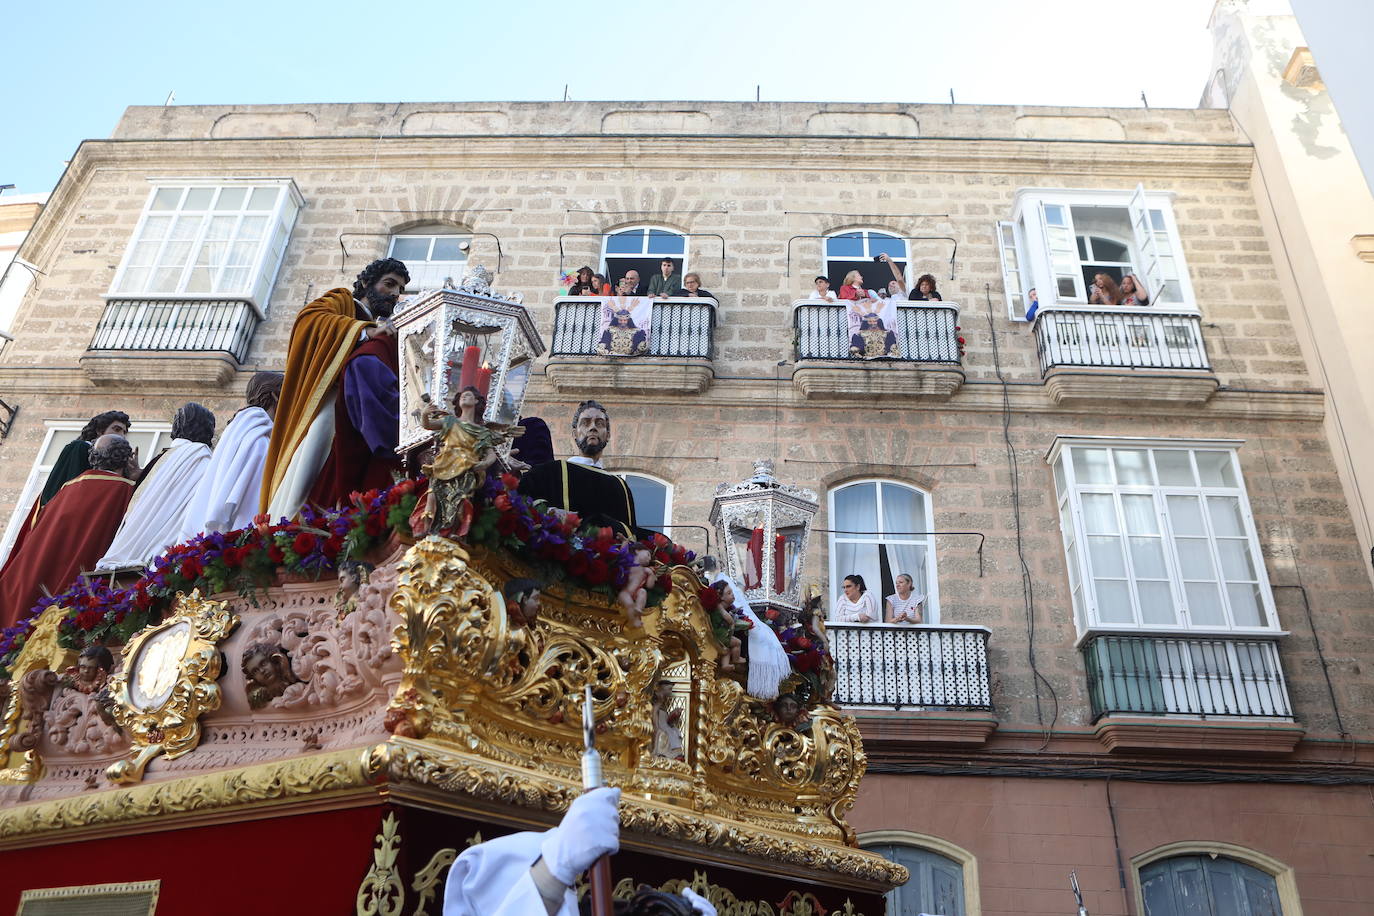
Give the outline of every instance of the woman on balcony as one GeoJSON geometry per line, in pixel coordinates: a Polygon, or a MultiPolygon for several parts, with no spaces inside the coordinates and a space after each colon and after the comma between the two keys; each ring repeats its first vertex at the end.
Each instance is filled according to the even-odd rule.
{"type": "Polygon", "coordinates": [[[688,297],[715,298],[713,294],[709,291],[701,288],[700,274],[694,273],[687,273],[683,278],[683,289],[677,294],[682,297],[688,297]]]}
{"type": "Polygon", "coordinates": [[[913,578],[907,574],[899,574],[895,581],[896,592],[886,598],[886,621],[890,623],[903,623],[918,624],[922,623],[922,607],[925,596],[914,592],[913,578]]]}
{"type": "Polygon", "coordinates": [[[1108,273],[1097,273],[1094,277],[1094,281],[1090,291],[1089,303],[1097,305],[1122,305],[1122,294],[1114,280],[1108,273]]]}
{"type": "Polygon", "coordinates": [[[942,297],[936,287],[936,280],[932,274],[924,274],[919,277],[916,284],[916,288],[912,290],[908,296],[909,301],[942,301],[942,297]]]}
{"type": "Polygon", "coordinates": [[[577,271],[575,280],[568,290],[567,295],[572,296],[597,296],[607,294],[602,292],[602,288],[595,281],[595,275],[590,267],[585,265],[577,271]]]}
{"type": "Polygon", "coordinates": [[[845,276],[844,283],[839,290],[839,298],[843,300],[860,301],[876,298],[870,291],[863,287],[863,277],[859,270],[850,270],[845,276]]]}
{"type": "Polygon", "coordinates": [[[1119,291],[1122,305],[1139,307],[1148,306],[1150,302],[1144,286],[1134,274],[1128,274],[1123,277],[1119,291]]]}
{"type": "Polygon", "coordinates": [[[876,597],[868,592],[862,576],[857,574],[845,576],[842,595],[836,600],[834,608],[836,621],[865,623],[881,621],[881,615],[876,597]]]}

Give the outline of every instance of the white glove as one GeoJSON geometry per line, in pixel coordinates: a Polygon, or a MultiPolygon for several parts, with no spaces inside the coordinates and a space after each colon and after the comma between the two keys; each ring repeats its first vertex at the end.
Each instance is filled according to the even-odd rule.
{"type": "Polygon", "coordinates": [[[685,887],[680,891],[680,896],[690,903],[701,916],[718,916],[716,908],[705,898],[696,893],[689,887],[685,887]]]}
{"type": "Polygon", "coordinates": [[[620,788],[600,788],[584,794],[573,801],[558,827],[546,833],[540,847],[541,855],[550,874],[565,885],[571,886],[577,877],[603,855],[616,853],[619,848],[619,827],[618,804],[621,793],[620,788]]]}

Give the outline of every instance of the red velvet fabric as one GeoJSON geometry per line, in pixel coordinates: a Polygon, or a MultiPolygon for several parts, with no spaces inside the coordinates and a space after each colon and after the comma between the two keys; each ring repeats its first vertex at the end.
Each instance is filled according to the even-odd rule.
{"type": "Polygon", "coordinates": [[[11,626],[43,597],[43,588],[54,594],[66,589],[81,571],[90,569],[105,554],[117,531],[133,492],[132,482],[113,472],[90,470],[68,482],[40,512],[33,528],[17,545],[0,578],[0,627],[11,626]]]}
{"type": "Polygon", "coordinates": [[[393,483],[392,471],[400,471],[402,464],[395,454],[383,456],[373,455],[362,434],[350,420],[346,406],[344,378],[350,362],[364,355],[375,356],[395,373],[399,367],[397,340],[393,334],[365,340],[350,355],[340,376],[335,411],[335,434],[331,451],[308,500],[318,507],[330,507],[347,503],[351,492],[388,487],[393,483]]]}

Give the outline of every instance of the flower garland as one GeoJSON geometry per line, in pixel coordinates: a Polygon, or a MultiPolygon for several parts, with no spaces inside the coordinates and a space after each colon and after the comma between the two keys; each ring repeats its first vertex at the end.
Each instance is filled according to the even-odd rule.
{"type": "Polygon", "coordinates": [[[161,619],[177,594],[199,589],[203,595],[232,591],[247,596],[272,584],[277,570],[320,578],[335,571],[341,562],[357,558],[385,540],[394,531],[410,536],[409,518],[426,482],[407,478],[384,490],[354,493],[351,506],[323,511],[306,506],[299,522],[269,524],[267,516],[258,516],[250,528],[205,534],[167,549],[130,587],[115,587],[111,577],[80,577],[63,592],[41,600],[13,626],[0,631],[0,678],[5,677],[43,612],[54,605],[67,609],[58,626],[58,645],[77,650],[93,644],[120,644],[146,625],[161,619]]]}

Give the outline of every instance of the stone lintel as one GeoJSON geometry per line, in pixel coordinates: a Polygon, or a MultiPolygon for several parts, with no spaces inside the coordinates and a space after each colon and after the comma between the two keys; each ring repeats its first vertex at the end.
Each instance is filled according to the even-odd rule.
{"type": "Polygon", "coordinates": [[[561,393],[600,392],[613,392],[621,394],[673,392],[687,394],[700,394],[709,388],[714,377],[711,359],[702,358],[625,358],[586,356],[582,357],[560,357],[548,363],[546,369],[547,378],[555,390],[561,393]]]}
{"type": "Polygon", "coordinates": [[[1305,734],[1305,729],[1293,722],[1249,720],[1221,723],[1213,721],[1184,721],[1145,717],[1113,717],[1103,718],[1096,728],[1096,738],[1111,753],[1161,752],[1207,755],[1223,754],[1274,755],[1291,753],[1305,734]]]}
{"type": "Polygon", "coordinates": [[[881,710],[849,708],[849,712],[855,716],[866,747],[870,753],[897,752],[908,746],[945,745],[977,747],[985,744],[997,726],[997,718],[992,712],[976,710],[923,710],[915,707],[901,710],[881,710]]]}
{"type": "Polygon", "coordinates": [[[794,389],[806,400],[889,400],[919,398],[942,400],[952,397],[963,385],[965,375],[958,363],[923,363],[891,361],[799,360],[792,377],[794,389]]]}
{"type": "Polygon", "coordinates": [[[1202,404],[1209,400],[1219,387],[1219,380],[1207,370],[1175,370],[1167,372],[1146,372],[1118,369],[1075,369],[1051,369],[1045,376],[1045,386],[1055,403],[1168,402],[1183,404],[1202,404]]]}
{"type": "Polygon", "coordinates": [[[241,367],[237,360],[227,352],[219,351],[188,352],[183,351],[88,351],[78,360],[87,377],[97,387],[138,385],[143,386],[166,384],[200,387],[221,388],[233,380],[241,367]]]}

